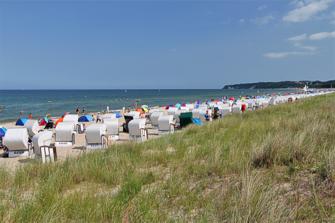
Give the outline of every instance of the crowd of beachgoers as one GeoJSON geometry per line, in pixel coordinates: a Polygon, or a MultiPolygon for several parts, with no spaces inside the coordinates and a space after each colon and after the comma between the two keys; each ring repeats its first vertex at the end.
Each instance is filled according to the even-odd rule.
{"type": "Polygon", "coordinates": [[[42,118],[38,119],[34,119],[31,112],[26,118],[21,114],[17,121],[3,124],[0,128],[0,147],[3,151],[0,160],[0,164],[13,169],[28,160],[39,158],[44,162],[51,162],[57,159],[64,159],[70,156],[76,156],[83,152],[92,151],[105,148],[114,143],[118,143],[128,141],[143,141],[180,130],[189,125],[202,125],[207,122],[222,118],[233,113],[237,113],[242,114],[247,111],[252,111],[283,103],[292,103],[301,99],[330,93],[334,90],[315,90],[313,91],[303,91],[299,93],[290,93],[283,95],[247,96],[235,98],[233,97],[223,97],[219,99],[213,99],[202,102],[198,101],[191,103],[178,103],[174,105],[150,107],[146,105],[137,106],[133,109],[129,108],[125,108],[115,111],[111,111],[108,106],[105,111],[101,112],[88,113],[84,108],[77,108],[72,114],[67,112],[60,117],[53,117],[49,114],[42,118]]]}

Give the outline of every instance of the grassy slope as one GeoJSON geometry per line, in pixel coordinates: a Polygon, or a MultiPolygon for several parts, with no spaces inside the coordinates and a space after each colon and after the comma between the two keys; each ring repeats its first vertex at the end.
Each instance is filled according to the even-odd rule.
{"type": "Polygon", "coordinates": [[[335,94],[311,99],[288,105],[282,105],[260,111],[238,115],[233,115],[202,127],[191,127],[182,132],[139,144],[116,145],[106,151],[87,154],[77,159],[70,159],[65,162],[48,165],[33,164],[19,170],[14,175],[0,170],[0,215],[3,221],[22,222],[34,221],[57,222],[71,221],[86,222],[98,221],[129,222],[195,221],[206,222],[238,222],[335,221],[335,94]]]}

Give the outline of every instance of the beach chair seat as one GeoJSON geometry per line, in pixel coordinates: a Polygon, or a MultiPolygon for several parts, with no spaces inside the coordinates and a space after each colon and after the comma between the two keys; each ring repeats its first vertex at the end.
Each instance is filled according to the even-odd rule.
{"type": "Polygon", "coordinates": [[[6,135],[4,136],[3,141],[3,145],[7,148],[8,152],[8,157],[28,156],[30,155],[31,143],[28,142],[29,137],[28,132],[26,128],[14,128],[10,129],[7,129],[6,135]]]}
{"type": "Polygon", "coordinates": [[[105,124],[92,124],[86,128],[86,137],[85,135],[86,143],[86,149],[102,149],[107,148],[108,144],[108,141],[106,133],[107,133],[107,129],[105,124]]]}
{"type": "Polygon", "coordinates": [[[41,157],[43,163],[52,162],[54,162],[55,161],[57,156],[55,147],[51,146],[52,139],[53,135],[52,131],[44,131],[35,135],[32,139],[33,150],[36,157],[41,157]]]}
{"type": "Polygon", "coordinates": [[[74,131],[75,127],[75,124],[72,122],[61,122],[56,126],[55,133],[55,143],[56,147],[71,146],[73,146],[75,143],[75,136],[76,132],[74,131]]]}
{"type": "Polygon", "coordinates": [[[130,121],[128,125],[129,129],[129,137],[131,140],[140,141],[144,141],[148,139],[148,132],[146,128],[146,119],[132,119],[134,120],[130,121]]]}
{"type": "Polygon", "coordinates": [[[175,128],[175,123],[174,116],[172,115],[163,115],[159,117],[158,122],[158,129],[159,133],[173,133],[175,128]]]}

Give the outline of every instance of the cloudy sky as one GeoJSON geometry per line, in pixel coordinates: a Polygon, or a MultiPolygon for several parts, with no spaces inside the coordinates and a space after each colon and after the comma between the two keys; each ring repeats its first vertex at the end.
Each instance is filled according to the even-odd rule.
{"type": "Polygon", "coordinates": [[[2,0],[0,4],[0,89],[63,89],[90,88],[94,89],[167,88],[219,88],[226,84],[260,81],[301,80],[324,80],[335,79],[335,0],[269,0],[265,1],[251,0],[193,1],[189,0],[177,1],[161,0],[155,1],[63,0],[56,1],[2,0]]]}

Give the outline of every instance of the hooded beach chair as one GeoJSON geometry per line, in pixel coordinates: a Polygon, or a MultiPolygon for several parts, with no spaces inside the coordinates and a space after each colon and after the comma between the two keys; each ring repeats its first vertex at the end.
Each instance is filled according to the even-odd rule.
{"type": "Polygon", "coordinates": [[[27,121],[24,125],[25,129],[26,127],[28,132],[29,138],[31,138],[35,135],[42,129],[39,125],[38,121],[36,120],[27,120],[27,121]]]}
{"type": "Polygon", "coordinates": [[[54,162],[57,156],[55,147],[51,147],[51,144],[53,135],[52,131],[42,131],[44,132],[40,132],[33,137],[32,140],[33,150],[36,157],[41,157],[43,163],[50,162],[54,162]]]}
{"type": "Polygon", "coordinates": [[[129,131],[128,124],[131,120],[135,119],[139,119],[140,117],[140,112],[134,111],[132,111],[124,115],[125,123],[123,125],[123,132],[128,133],[129,131]]]}
{"type": "Polygon", "coordinates": [[[140,141],[144,141],[148,139],[148,132],[146,128],[146,119],[133,119],[133,120],[129,122],[128,126],[129,130],[129,137],[131,140],[140,141]]]}
{"type": "Polygon", "coordinates": [[[86,149],[100,149],[107,148],[108,142],[108,140],[106,134],[107,131],[106,126],[105,124],[92,124],[86,128],[86,137],[85,135],[86,141],[86,149]]]}
{"type": "Polygon", "coordinates": [[[220,108],[220,112],[222,118],[223,117],[231,113],[231,108],[227,107],[224,107],[220,108]]]}
{"type": "Polygon", "coordinates": [[[241,105],[233,105],[231,111],[232,109],[232,113],[241,113],[241,105]]]}
{"type": "Polygon", "coordinates": [[[62,122],[58,124],[55,129],[55,143],[56,147],[69,146],[71,146],[75,144],[75,136],[76,132],[74,131],[75,127],[75,124],[72,122],[62,122]]]}
{"type": "Polygon", "coordinates": [[[119,123],[119,119],[113,118],[115,119],[103,119],[103,123],[106,127],[106,135],[107,137],[112,139],[113,140],[118,140],[119,138],[119,129],[120,125],[119,123]]]}
{"type": "Polygon", "coordinates": [[[80,132],[81,124],[78,123],[79,117],[77,114],[67,114],[63,117],[63,121],[61,122],[66,123],[73,123],[74,125],[74,131],[79,132],[80,132]]]}
{"type": "Polygon", "coordinates": [[[163,115],[159,117],[158,122],[158,129],[159,133],[173,133],[175,128],[175,123],[174,116],[172,115],[163,115]]]}
{"type": "Polygon", "coordinates": [[[183,112],[179,115],[180,125],[181,128],[185,127],[190,124],[194,122],[192,120],[193,116],[192,112],[183,112]]]}
{"type": "Polygon", "coordinates": [[[3,145],[7,148],[8,156],[8,157],[29,156],[30,154],[31,145],[28,141],[29,135],[28,137],[28,132],[26,128],[14,128],[10,129],[7,129],[6,134],[3,139],[3,145]]]}
{"type": "Polygon", "coordinates": [[[150,119],[151,125],[157,127],[158,125],[158,121],[159,117],[163,115],[164,113],[161,111],[157,111],[152,113],[151,112],[150,119]]]}
{"type": "Polygon", "coordinates": [[[116,119],[116,114],[114,113],[109,113],[102,115],[102,121],[105,120],[112,119],[116,119]]]}

